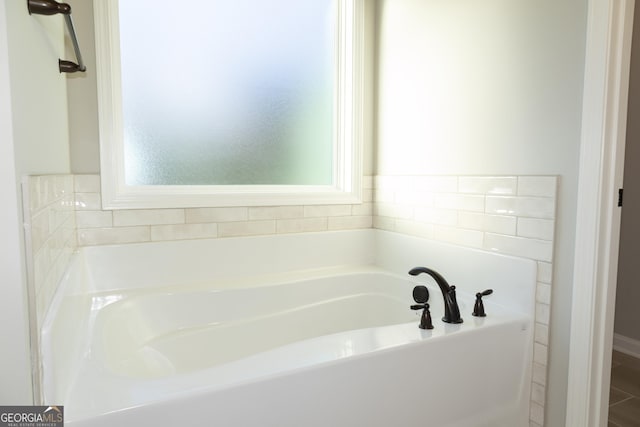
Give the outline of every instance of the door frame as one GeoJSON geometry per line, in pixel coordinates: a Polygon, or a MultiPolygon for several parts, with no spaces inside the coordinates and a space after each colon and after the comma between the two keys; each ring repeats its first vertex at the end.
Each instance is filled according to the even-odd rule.
{"type": "Polygon", "coordinates": [[[624,157],[631,44],[635,0],[590,0],[588,8],[581,141],[580,153],[573,284],[573,296],[568,381],[566,426],[607,426],[615,301],[621,209],[617,206],[618,190],[623,184],[624,157]]]}

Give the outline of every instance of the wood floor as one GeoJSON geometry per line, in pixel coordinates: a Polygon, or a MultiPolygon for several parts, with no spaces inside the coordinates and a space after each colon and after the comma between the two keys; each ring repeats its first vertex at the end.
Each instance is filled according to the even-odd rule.
{"type": "Polygon", "coordinates": [[[611,387],[610,392],[609,421],[608,423],[609,427],[640,427],[640,359],[615,351],[614,350],[612,360],[611,387]]]}

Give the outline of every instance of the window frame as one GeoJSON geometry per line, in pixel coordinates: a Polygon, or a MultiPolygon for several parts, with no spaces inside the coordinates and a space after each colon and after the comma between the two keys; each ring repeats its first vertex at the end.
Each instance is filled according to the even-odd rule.
{"type": "Polygon", "coordinates": [[[96,62],[101,168],[102,206],[107,209],[166,208],[334,204],[350,204],[361,203],[363,165],[364,105],[364,30],[365,0],[336,0],[337,44],[335,51],[336,74],[335,111],[333,179],[332,185],[155,185],[138,186],[127,185],[125,181],[123,125],[118,0],[93,0],[96,35],[96,62]]]}

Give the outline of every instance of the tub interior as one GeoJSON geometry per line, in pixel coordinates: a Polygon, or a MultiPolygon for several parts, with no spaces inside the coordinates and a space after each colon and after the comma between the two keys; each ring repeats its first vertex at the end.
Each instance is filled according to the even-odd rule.
{"type": "Polygon", "coordinates": [[[276,285],[237,289],[182,292],[177,289],[146,295],[112,297],[110,303],[96,313],[94,330],[102,339],[93,347],[92,352],[104,355],[105,365],[115,373],[138,378],[155,378],[201,370],[299,341],[340,332],[412,322],[416,315],[407,309],[407,296],[412,290],[406,279],[379,272],[363,272],[276,285]]]}

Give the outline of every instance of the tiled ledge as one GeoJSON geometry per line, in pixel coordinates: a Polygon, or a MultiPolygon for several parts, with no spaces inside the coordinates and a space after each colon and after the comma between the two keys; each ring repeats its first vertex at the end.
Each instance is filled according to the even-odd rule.
{"type": "MultiPolygon", "coordinates": [[[[74,208],[73,175],[46,175],[44,176],[25,176],[22,182],[27,280],[30,332],[30,340],[33,375],[35,379],[41,379],[42,369],[40,363],[40,332],[48,309],[76,245],[76,230],[74,208]]],[[[35,395],[40,396],[40,381],[36,380],[33,385],[35,395]]]]}
{"type": "Polygon", "coordinates": [[[375,179],[374,191],[376,228],[421,235],[427,238],[446,241],[450,243],[493,250],[545,261],[551,261],[554,223],[555,213],[556,177],[431,177],[417,176],[413,177],[379,176],[375,179]]]}
{"type": "Polygon", "coordinates": [[[215,208],[159,209],[124,210],[105,211],[101,209],[100,186],[100,177],[96,175],[76,175],[75,183],[76,201],[76,218],[78,230],[78,246],[85,246],[171,240],[231,237],[366,228],[371,228],[373,224],[373,194],[371,177],[365,178],[363,194],[364,203],[360,205],[335,205],[240,207],[215,208]]]}
{"type": "Polygon", "coordinates": [[[69,259],[76,246],[73,183],[73,175],[47,175],[25,177],[23,195],[26,204],[25,209],[25,226],[28,243],[28,249],[31,253],[29,261],[30,269],[30,280],[34,289],[37,323],[39,328],[43,320],[59,281],[66,268],[69,259]]]}

